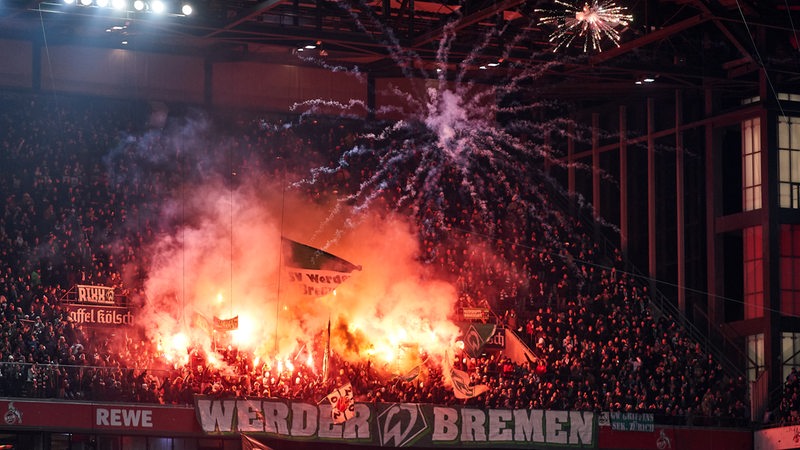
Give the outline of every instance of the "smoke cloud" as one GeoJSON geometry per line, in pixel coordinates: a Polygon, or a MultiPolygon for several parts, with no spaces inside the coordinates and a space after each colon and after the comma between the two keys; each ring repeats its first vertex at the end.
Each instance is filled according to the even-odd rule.
{"type": "Polygon", "coordinates": [[[320,348],[330,319],[332,324],[331,347],[344,358],[354,361],[372,360],[376,366],[390,372],[406,371],[418,362],[420,353],[441,354],[458,336],[458,327],[450,321],[456,300],[456,289],[448,283],[429,277],[424,266],[417,259],[419,252],[415,230],[404,217],[365,212],[355,227],[329,221],[333,205],[309,201],[302,193],[286,189],[285,182],[265,174],[249,173],[234,180],[219,176],[192,179],[173,191],[173,198],[165,198],[159,211],[160,220],[171,225],[146,249],[145,303],[137,318],[148,338],[157,344],[168,360],[187,361],[189,348],[198,347],[213,355],[214,345],[234,345],[263,359],[295,357],[302,348],[320,348]],[[286,273],[280,242],[283,236],[327,251],[362,267],[332,293],[320,298],[305,297],[293,289],[286,273]],[[230,332],[213,330],[214,318],[227,319],[238,317],[238,329],[230,332]]]}

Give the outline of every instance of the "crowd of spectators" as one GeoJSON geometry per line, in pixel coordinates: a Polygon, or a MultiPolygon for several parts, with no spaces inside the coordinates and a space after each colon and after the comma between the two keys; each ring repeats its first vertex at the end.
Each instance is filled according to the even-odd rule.
{"type": "MultiPolygon", "coordinates": [[[[461,403],[442,382],[441,367],[431,364],[413,376],[386,378],[366,362],[355,364],[334,358],[331,376],[326,379],[302,364],[289,371],[230,348],[219,355],[231,370],[215,370],[201,351],[194,351],[188,363],[179,367],[161,362],[155,348],[134,333],[116,340],[70,321],[63,304],[69,289],[77,283],[110,286],[134,305],[141,300],[143,256],[136,250],[164,230],[155,218],[160,198],[192,174],[181,171],[180,145],[162,135],[163,126],[151,128],[152,105],[133,101],[5,93],[0,104],[0,188],[4,201],[0,227],[0,396],[12,396],[190,404],[194,394],[287,397],[317,402],[340,383],[351,382],[362,401],[398,401],[446,404],[461,403]],[[152,155],[175,155],[152,165],[152,155]]],[[[493,226],[496,238],[480,245],[468,231],[480,215],[444,200],[443,210],[461,212],[435,215],[436,227],[420,223],[422,257],[440,276],[449,277],[459,289],[460,307],[481,306],[501,313],[503,323],[531,348],[532,358],[515,362],[497,351],[460,359],[457,365],[490,391],[465,403],[494,408],[535,408],[650,412],[687,424],[743,424],[748,422],[747,381],[729,374],[673,321],[652,315],[647,287],[623,271],[622,255],[600,249],[583,221],[555,207],[544,184],[535,200],[536,220],[514,220],[520,212],[508,206],[493,226]],[[455,230],[445,246],[434,230],[455,230]]],[[[311,134],[298,127],[276,126],[262,118],[228,114],[221,118],[236,166],[251,171],[275,171],[335,161],[342,148],[354,144],[354,128],[310,122],[311,134]]],[[[355,189],[370,167],[352,167],[350,178],[332,178],[306,188],[310,199],[355,189]]],[[[216,140],[213,130],[196,138],[192,145],[216,140]]],[[[514,199],[497,199],[498,204],[513,205],[514,199]]]]}
{"type": "Polygon", "coordinates": [[[796,368],[792,368],[785,380],[777,406],[773,411],[768,411],[766,421],[772,421],[783,424],[796,424],[800,423],[800,377],[796,368]]]}

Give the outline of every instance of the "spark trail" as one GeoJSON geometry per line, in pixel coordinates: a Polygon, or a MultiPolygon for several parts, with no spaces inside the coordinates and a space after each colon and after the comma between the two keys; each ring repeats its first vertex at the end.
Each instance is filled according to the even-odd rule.
{"type": "MultiPolygon", "coordinates": [[[[460,284],[468,297],[487,298],[514,294],[532,265],[542,263],[520,255],[545,251],[539,259],[555,257],[561,265],[560,255],[567,255],[569,245],[559,234],[559,229],[570,228],[570,220],[553,207],[551,198],[565,195],[549,175],[548,168],[566,166],[552,144],[564,143],[567,136],[581,141],[578,126],[555,112],[555,103],[519,95],[522,91],[532,92],[537,84],[560,61],[546,60],[537,54],[512,60],[508,57],[513,46],[526,39],[524,33],[503,37],[508,42],[501,55],[492,56],[510,76],[496,84],[484,84],[473,81],[477,61],[486,60],[484,53],[493,38],[508,32],[510,28],[489,31],[468,55],[455,65],[457,73],[449,74],[450,50],[456,38],[454,21],[444,27],[435,60],[436,77],[421,68],[414,74],[410,67],[422,68],[426,66],[415,52],[402,47],[389,28],[384,34],[392,58],[417,90],[410,92],[394,87],[389,90],[406,104],[402,120],[370,123],[353,147],[343,152],[333,165],[312,169],[309,177],[297,183],[297,187],[332,183],[343,176],[351,177],[351,190],[339,199],[328,220],[347,213],[347,227],[355,227],[367,211],[375,210],[412,217],[417,229],[421,252],[419,259],[438,269],[438,273],[460,284]],[[504,267],[498,270],[485,268],[488,259],[501,260],[504,267]],[[537,122],[533,117],[552,117],[537,122]]],[[[364,30],[380,22],[369,13],[364,18],[352,13],[364,30]]],[[[375,110],[376,116],[399,111],[394,107],[375,110]]],[[[341,230],[329,243],[334,243],[345,231],[341,230]]]]}

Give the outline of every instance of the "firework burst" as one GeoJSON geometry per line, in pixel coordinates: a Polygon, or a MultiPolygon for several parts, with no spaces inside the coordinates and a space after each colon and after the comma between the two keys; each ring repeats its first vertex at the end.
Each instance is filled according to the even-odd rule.
{"type": "MultiPolygon", "coordinates": [[[[492,38],[489,34],[467,57],[453,65],[448,65],[449,49],[456,37],[452,27],[445,27],[437,56],[436,73],[406,74],[412,89],[389,88],[391,94],[401,97],[405,106],[401,121],[370,123],[355,145],[341,154],[338,163],[316,169],[297,185],[328,185],[334,180],[347,178],[350,187],[331,214],[331,221],[342,214],[350,215],[345,223],[356,227],[366,211],[383,208],[412,219],[419,235],[420,259],[461,285],[459,290],[468,291],[481,282],[492,286],[491,292],[467,292],[473,298],[513,296],[529,268],[519,261],[521,249],[544,249],[550,255],[565,254],[568,245],[557,233],[567,220],[549,205],[553,196],[564,196],[545,169],[565,164],[552,145],[565,141],[578,126],[549,109],[554,105],[541,99],[521,98],[520,92],[535,90],[536,83],[559,62],[529,63],[541,59],[533,54],[522,63],[511,63],[507,51],[496,60],[511,74],[503,83],[484,85],[468,79],[468,69],[487,57],[481,54],[492,38]],[[479,273],[487,258],[496,258],[508,265],[504,275],[479,273]],[[475,273],[474,280],[457,279],[470,271],[475,273]],[[447,68],[454,66],[458,72],[448,77],[447,68]],[[539,122],[531,117],[552,117],[539,122]]],[[[408,59],[418,58],[395,43],[387,43],[393,58],[403,67],[424,67],[424,63],[408,64],[408,59]]],[[[525,36],[507,36],[509,50],[525,36]]],[[[398,111],[374,110],[377,117],[398,111]]],[[[331,245],[342,235],[331,238],[331,245]]],[[[502,35],[506,30],[492,31],[502,35]]]]}
{"type": "Polygon", "coordinates": [[[633,20],[633,16],[626,13],[625,7],[617,6],[610,0],[594,0],[581,4],[574,5],[563,1],[555,0],[557,4],[567,8],[561,11],[545,10],[537,10],[537,12],[547,14],[540,19],[540,23],[557,27],[551,34],[549,41],[556,44],[554,51],[570,46],[577,38],[583,38],[583,52],[594,51],[602,51],[601,43],[605,38],[619,47],[620,35],[616,28],[620,26],[626,26],[633,20]]]}

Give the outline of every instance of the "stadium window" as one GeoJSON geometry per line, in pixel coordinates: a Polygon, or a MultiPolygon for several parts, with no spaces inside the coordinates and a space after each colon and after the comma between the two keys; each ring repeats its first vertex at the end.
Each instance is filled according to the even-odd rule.
{"type": "Polygon", "coordinates": [[[747,356],[748,356],[747,367],[747,371],[748,381],[752,382],[756,380],[759,374],[765,369],[764,360],[764,333],[760,333],[754,335],[746,336],[747,356]]]}
{"type": "Polygon", "coordinates": [[[760,209],[762,205],[761,194],[761,165],[760,120],[757,118],[742,121],[742,159],[743,183],[742,187],[743,191],[743,211],[749,211],[760,209]]]}
{"type": "Polygon", "coordinates": [[[779,204],[781,208],[800,209],[800,117],[779,116],[778,121],[778,145],[779,159],[778,163],[779,185],[779,204]]]}
{"type": "Polygon", "coordinates": [[[106,435],[98,435],[96,445],[97,450],[123,450],[123,447],[121,445],[121,440],[120,436],[106,435]]]}
{"type": "Polygon", "coordinates": [[[800,225],[781,224],[780,229],[779,261],[780,273],[780,310],[783,315],[792,316],[800,315],[800,225]]]}
{"type": "Polygon", "coordinates": [[[764,298],[763,265],[762,226],[756,226],[743,229],[743,268],[744,278],[743,283],[745,319],[752,319],[764,316],[764,298]]]}
{"type": "Polygon", "coordinates": [[[782,332],[782,345],[781,354],[783,363],[782,366],[782,372],[783,380],[786,380],[793,368],[800,368],[800,332],[782,332]]]}
{"type": "Polygon", "coordinates": [[[148,437],[148,450],[173,450],[172,440],[171,438],[157,437],[148,437]]]}

